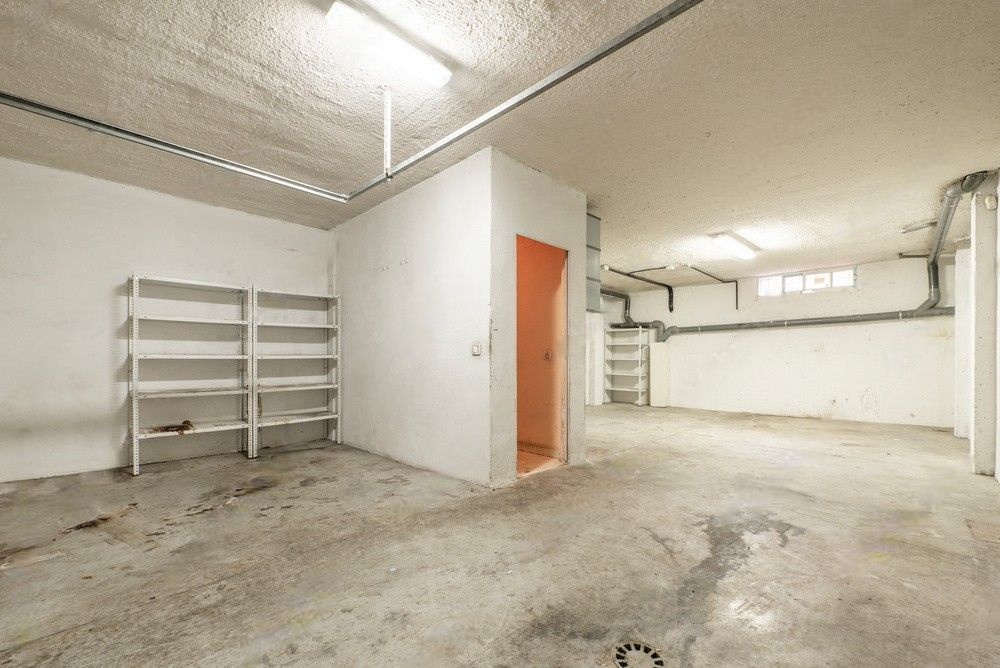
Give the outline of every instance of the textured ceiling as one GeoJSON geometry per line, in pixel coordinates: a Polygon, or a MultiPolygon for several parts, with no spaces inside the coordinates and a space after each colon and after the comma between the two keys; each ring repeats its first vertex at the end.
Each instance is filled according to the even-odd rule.
{"type": "MultiPolygon", "coordinates": [[[[928,246],[928,232],[899,235],[900,226],[934,217],[944,185],[965,173],[1000,164],[1000,3],[993,0],[809,0],[707,0],[693,10],[441,154],[348,205],[336,204],[6,108],[0,108],[0,154],[313,226],[332,227],[488,144],[587,193],[591,210],[604,219],[604,260],[625,269],[690,262],[725,276],[742,276],[883,259],[928,246]],[[764,250],[751,262],[727,261],[706,234],[733,229],[764,250]]],[[[368,3],[458,64],[453,82],[439,91],[411,82],[381,53],[370,53],[364,40],[326,25],[326,0],[0,0],[0,89],[338,191],[352,190],[381,169],[381,84],[392,84],[396,101],[395,160],[408,156],[655,11],[667,0],[598,1],[592,0],[373,0],[368,3]]],[[[658,274],[679,284],[704,281],[688,269],[658,274]]]]}

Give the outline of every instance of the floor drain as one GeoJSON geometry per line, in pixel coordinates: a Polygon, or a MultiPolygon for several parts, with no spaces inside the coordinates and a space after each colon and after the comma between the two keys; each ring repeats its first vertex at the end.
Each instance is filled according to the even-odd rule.
{"type": "Polygon", "coordinates": [[[629,642],[614,647],[614,663],[619,668],[663,668],[666,664],[658,651],[646,644],[637,642],[629,642]]]}

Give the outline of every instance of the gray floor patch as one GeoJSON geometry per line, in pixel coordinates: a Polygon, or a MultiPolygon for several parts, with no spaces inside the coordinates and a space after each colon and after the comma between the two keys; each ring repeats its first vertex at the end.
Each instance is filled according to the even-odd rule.
{"type": "Polygon", "coordinates": [[[991,542],[1000,544],[1000,524],[980,522],[966,519],[966,523],[970,530],[974,538],[978,540],[991,542]]]}

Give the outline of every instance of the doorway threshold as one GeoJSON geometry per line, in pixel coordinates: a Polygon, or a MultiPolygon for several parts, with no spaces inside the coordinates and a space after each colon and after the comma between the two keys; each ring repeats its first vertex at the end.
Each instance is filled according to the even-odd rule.
{"type": "Polygon", "coordinates": [[[555,468],[564,463],[559,459],[529,452],[519,449],[517,452],[517,477],[522,478],[543,471],[555,468]]]}

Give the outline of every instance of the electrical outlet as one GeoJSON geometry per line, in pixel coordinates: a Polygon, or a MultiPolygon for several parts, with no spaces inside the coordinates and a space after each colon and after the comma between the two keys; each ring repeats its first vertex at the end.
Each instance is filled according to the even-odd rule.
{"type": "Polygon", "coordinates": [[[482,344],[478,341],[472,342],[472,356],[482,356],[482,344]]]}

